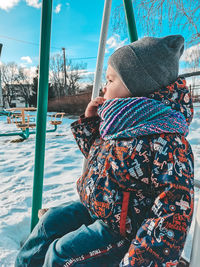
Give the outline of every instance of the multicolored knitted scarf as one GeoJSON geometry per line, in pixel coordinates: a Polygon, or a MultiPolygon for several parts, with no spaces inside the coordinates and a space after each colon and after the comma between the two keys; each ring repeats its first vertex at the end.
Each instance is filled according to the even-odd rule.
{"type": "Polygon", "coordinates": [[[120,138],[127,138],[148,135],[154,134],[169,133],[178,133],[186,135],[188,134],[188,126],[186,122],[185,118],[182,113],[172,109],[159,101],[152,99],[144,97],[132,97],[130,98],[118,98],[105,101],[98,109],[98,114],[101,118],[100,129],[100,135],[104,140],[120,138]]]}

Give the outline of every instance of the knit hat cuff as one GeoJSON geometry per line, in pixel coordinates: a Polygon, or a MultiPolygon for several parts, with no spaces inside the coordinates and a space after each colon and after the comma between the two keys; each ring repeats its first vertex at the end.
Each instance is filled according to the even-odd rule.
{"type": "Polygon", "coordinates": [[[133,49],[128,45],[124,47],[123,48],[123,53],[120,53],[121,48],[120,48],[113,53],[114,54],[110,56],[108,63],[109,64],[113,67],[118,74],[120,78],[130,92],[133,96],[142,96],[145,90],[146,94],[149,94],[153,92],[153,91],[157,91],[160,87],[160,85],[154,80],[152,78],[140,62],[140,58],[138,58],[133,49]],[[124,60],[126,56],[127,60],[124,60]],[[124,62],[126,62],[126,65],[124,65],[124,62]],[[145,74],[141,76],[141,74],[145,74]],[[150,88],[149,92],[148,88],[150,88]],[[128,59],[131,58],[131,60],[128,59]],[[134,85],[133,83],[134,80],[134,85]]]}

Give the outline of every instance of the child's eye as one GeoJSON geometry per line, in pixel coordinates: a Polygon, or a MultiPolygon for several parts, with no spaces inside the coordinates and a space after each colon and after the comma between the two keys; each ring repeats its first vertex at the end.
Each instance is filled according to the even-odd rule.
{"type": "Polygon", "coordinates": [[[111,81],[113,80],[107,80],[107,81],[104,86],[107,86],[109,82],[110,83],[113,82],[111,81]]]}

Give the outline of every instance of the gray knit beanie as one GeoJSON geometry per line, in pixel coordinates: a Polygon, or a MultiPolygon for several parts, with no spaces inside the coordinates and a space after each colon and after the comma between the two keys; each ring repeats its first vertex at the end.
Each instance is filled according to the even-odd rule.
{"type": "Polygon", "coordinates": [[[176,80],[178,76],[179,66],[179,59],[183,52],[184,48],[184,40],[183,36],[179,35],[171,35],[161,38],[145,37],[128,45],[122,47],[116,50],[109,58],[108,62],[115,70],[119,75],[121,79],[133,96],[145,96],[158,90],[168,85],[176,80]]]}

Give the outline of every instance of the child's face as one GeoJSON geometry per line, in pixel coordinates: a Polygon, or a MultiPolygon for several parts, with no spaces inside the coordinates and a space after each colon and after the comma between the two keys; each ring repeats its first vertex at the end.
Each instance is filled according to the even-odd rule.
{"type": "Polygon", "coordinates": [[[110,99],[119,98],[123,98],[130,97],[131,95],[131,94],[121,80],[117,73],[111,66],[112,65],[108,65],[106,76],[107,82],[102,91],[103,91],[104,97],[106,100],[110,99]]]}

